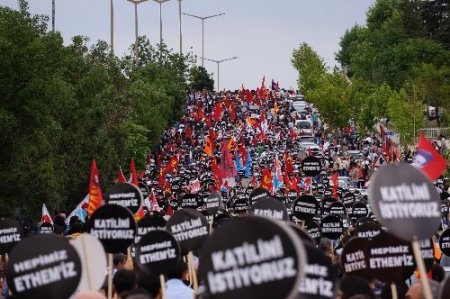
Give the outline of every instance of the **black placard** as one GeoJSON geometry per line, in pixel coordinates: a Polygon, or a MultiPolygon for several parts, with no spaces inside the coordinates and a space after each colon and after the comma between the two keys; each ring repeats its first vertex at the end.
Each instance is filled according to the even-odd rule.
{"type": "Polygon", "coordinates": [[[315,197],[307,195],[305,195],[298,197],[294,202],[292,207],[292,211],[295,217],[300,220],[308,222],[309,221],[315,216],[318,214],[319,210],[319,204],[315,198],[315,197]]]}
{"type": "Polygon", "coordinates": [[[376,223],[370,220],[368,221],[363,223],[355,227],[356,236],[360,238],[364,238],[371,239],[375,237],[381,233],[382,231],[381,227],[376,223]]]}
{"type": "Polygon", "coordinates": [[[220,193],[218,192],[213,192],[207,197],[206,202],[206,211],[209,215],[213,215],[217,213],[222,207],[222,198],[220,193]]]}
{"type": "Polygon", "coordinates": [[[251,192],[251,193],[249,197],[249,204],[250,206],[256,203],[257,201],[269,196],[270,195],[268,191],[265,189],[260,187],[255,189],[251,192]]]}
{"type": "Polygon", "coordinates": [[[436,231],[439,226],[441,217],[441,205],[440,198],[435,188],[424,174],[416,168],[408,164],[393,165],[389,164],[380,168],[374,175],[369,188],[369,196],[370,204],[378,220],[389,229],[390,232],[400,238],[411,241],[416,237],[419,239],[425,239],[429,237],[436,231]]]}
{"type": "Polygon", "coordinates": [[[231,207],[234,213],[238,214],[242,214],[247,213],[248,209],[249,209],[248,202],[245,198],[235,198],[233,202],[232,203],[231,207]]]}
{"type": "Polygon", "coordinates": [[[313,156],[307,156],[302,162],[301,170],[306,176],[313,177],[319,175],[322,169],[320,160],[317,158],[313,156]]]}
{"type": "Polygon", "coordinates": [[[138,221],[137,226],[137,231],[134,242],[135,244],[139,243],[140,239],[149,232],[157,230],[164,230],[166,225],[166,221],[163,216],[159,213],[154,211],[149,211],[143,218],[138,221]]]}
{"type": "Polygon", "coordinates": [[[337,200],[332,197],[325,197],[321,202],[321,211],[322,215],[328,215],[330,212],[331,205],[337,200]]]}
{"type": "Polygon", "coordinates": [[[297,298],[308,299],[326,299],[335,298],[335,285],[337,277],[336,271],[331,261],[331,259],[318,250],[315,246],[305,243],[305,247],[307,258],[307,263],[305,267],[305,278],[301,281],[297,298]]]}
{"type": "Polygon", "coordinates": [[[352,206],[352,210],[351,214],[353,218],[354,217],[358,219],[364,217],[366,217],[368,214],[369,213],[367,205],[362,202],[355,202],[352,206]]]}
{"type": "Polygon", "coordinates": [[[372,276],[386,283],[403,281],[412,275],[416,267],[413,252],[410,243],[401,240],[392,235],[385,232],[382,232],[371,240],[368,249],[368,263],[372,276]]]}
{"type": "Polygon", "coordinates": [[[289,190],[287,193],[287,197],[288,197],[290,201],[295,201],[293,200],[297,199],[298,195],[298,192],[295,190],[289,190]]]}
{"type": "Polygon", "coordinates": [[[439,239],[439,245],[440,249],[444,255],[449,256],[450,256],[450,228],[448,228],[442,233],[439,239]]]}
{"type": "Polygon", "coordinates": [[[104,205],[95,210],[88,222],[89,229],[89,233],[93,236],[98,238],[104,247],[106,253],[111,253],[126,252],[127,248],[133,243],[136,232],[136,224],[133,215],[127,208],[117,205],[107,204],[109,205],[104,205]]]}
{"type": "Polygon", "coordinates": [[[141,192],[137,187],[132,184],[128,183],[119,183],[112,186],[105,195],[105,202],[112,205],[112,204],[121,206],[129,209],[133,214],[137,213],[143,201],[143,196],[141,192]]]}
{"type": "Polygon", "coordinates": [[[312,239],[305,230],[304,230],[297,225],[291,222],[287,222],[288,225],[294,230],[296,234],[303,242],[304,245],[304,243],[308,243],[311,245],[315,246],[316,244],[315,240],[312,239]]]}
{"type": "Polygon", "coordinates": [[[201,207],[202,204],[200,198],[197,194],[186,194],[182,197],[181,202],[181,208],[185,208],[196,209],[200,207],[201,207]]]}
{"type": "Polygon", "coordinates": [[[196,210],[190,209],[184,209],[180,210],[177,210],[168,221],[166,226],[167,230],[171,233],[180,244],[181,252],[184,255],[193,250],[200,248],[203,242],[208,236],[208,224],[205,218],[201,213],[196,210]]]}
{"type": "Polygon", "coordinates": [[[342,218],[338,215],[331,215],[331,214],[324,217],[323,218],[320,223],[320,227],[322,236],[323,236],[330,239],[337,240],[342,235],[343,231],[343,223],[342,218]]]}
{"type": "Polygon", "coordinates": [[[288,219],[286,208],[283,203],[273,198],[267,198],[257,201],[249,210],[250,215],[266,217],[271,219],[278,220],[287,221],[288,219]]]}
{"type": "Polygon", "coordinates": [[[81,279],[82,270],[80,259],[76,250],[72,247],[67,239],[48,234],[40,234],[25,239],[15,246],[9,256],[9,260],[6,269],[8,286],[14,295],[14,298],[23,299],[33,298],[34,299],[52,299],[69,298],[76,290],[81,279]]]}
{"type": "Polygon", "coordinates": [[[136,260],[141,269],[142,269],[148,273],[157,275],[170,273],[180,258],[180,248],[178,243],[171,233],[161,230],[156,231],[152,231],[143,236],[140,241],[136,246],[136,260]]]}
{"type": "Polygon", "coordinates": [[[348,192],[344,194],[342,198],[342,202],[346,208],[347,209],[351,209],[356,199],[354,194],[350,192],[348,192]]]}
{"type": "Polygon", "coordinates": [[[342,216],[346,214],[346,210],[345,207],[342,202],[336,201],[330,206],[330,214],[336,215],[340,215],[342,216]]]}
{"type": "Polygon", "coordinates": [[[40,225],[39,229],[39,233],[44,234],[52,234],[54,229],[52,224],[48,222],[44,222],[40,225]]]}
{"type": "Polygon", "coordinates": [[[321,233],[319,224],[314,221],[310,221],[307,225],[307,232],[310,237],[318,243],[319,242],[321,237],[321,233]]]}
{"type": "Polygon", "coordinates": [[[424,261],[427,273],[429,270],[430,272],[434,262],[434,258],[435,250],[433,241],[430,237],[429,239],[419,241],[420,246],[422,255],[422,258],[424,261]]]}
{"type": "Polygon", "coordinates": [[[369,241],[367,238],[363,238],[355,237],[350,240],[346,243],[344,248],[342,252],[341,259],[343,269],[346,274],[351,275],[356,275],[364,277],[370,279],[372,278],[370,272],[368,261],[367,249],[369,248],[369,241]]]}
{"type": "Polygon", "coordinates": [[[305,253],[300,240],[291,229],[279,222],[261,217],[249,216],[247,217],[238,217],[227,221],[215,230],[213,234],[205,243],[202,249],[202,259],[200,264],[199,273],[211,297],[219,299],[244,298],[295,298],[300,281],[303,277],[303,269],[305,265],[305,253]],[[234,279],[225,279],[230,276],[234,279]],[[239,252],[243,253],[238,256],[239,252]]]}
{"type": "Polygon", "coordinates": [[[23,234],[23,230],[21,226],[15,220],[8,218],[0,218],[0,254],[4,254],[9,252],[14,246],[22,240],[23,234]]]}

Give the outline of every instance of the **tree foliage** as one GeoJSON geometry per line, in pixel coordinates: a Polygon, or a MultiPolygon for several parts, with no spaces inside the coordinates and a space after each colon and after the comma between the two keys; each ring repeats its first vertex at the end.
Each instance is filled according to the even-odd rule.
{"type": "Polygon", "coordinates": [[[120,164],[127,170],[131,157],[135,158],[138,169],[143,169],[147,153],[156,146],[167,125],[179,119],[186,99],[190,54],[183,56],[173,53],[164,46],[161,52],[150,45],[146,39],[140,39],[139,61],[133,61],[134,53],[121,59],[111,54],[109,46],[102,41],[88,47],[89,38],[76,36],[70,45],[65,46],[59,33],[47,32],[45,17],[29,15],[26,1],[20,0],[20,10],[16,11],[0,6],[0,130],[0,157],[2,164],[0,171],[0,208],[4,216],[18,213],[36,218],[43,202],[53,211],[72,209],[88,191],[90,163],[93,157],[97,159],[103,189],[107,189],[113,181],[120,164]]]}
{"type": "Polygon", "coordinates": [[[190,69],[189,79],[190,83],[190,85],[189,86],[191,90],[201,90],[205,89],[209,91],[213,91],[214,89],[214,80],[211,75],[207,73],[207,71],[204,67],[200,66],[195,66],[190,69]]]}

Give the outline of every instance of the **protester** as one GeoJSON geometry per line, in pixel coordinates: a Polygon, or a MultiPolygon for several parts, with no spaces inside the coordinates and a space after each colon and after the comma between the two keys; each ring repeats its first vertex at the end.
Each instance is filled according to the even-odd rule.
{"type": "Polygon", "coordinates": [[[168,279],[166,283],[166,299],[194,299],[194,290],[184,284],[183,280],[187,278],[188,272],[187,264],[182,261],[179,261],[174,268],[168,273],[167,277],[168,279]]]}
{"type": "MultiPolygon", "coordinates": [[[[423,288],[421,280],[418,280],[410,287],[406,294],[405,298],[412,299],[424,299],[426,298],[423,292],[423,288]]],[[[432,280],[428,280],[430,286],[432,297],[434,299],[438,299],[439,297],[440,284],[436,281],[432,280]]]]}

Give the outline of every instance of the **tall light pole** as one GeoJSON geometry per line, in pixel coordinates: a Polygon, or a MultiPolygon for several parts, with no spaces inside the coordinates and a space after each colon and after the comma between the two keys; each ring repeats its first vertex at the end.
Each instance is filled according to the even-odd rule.
{"type": "Polygon", "coordinates": [[[204,51],[204,21],[207,19],[217,17],[224,15],[225,15],[225,13],[215,14],[217,15],[212,15],[204,17],[202,17],[186,13],[183,13],[184,15],[193,17],[201,20],[202,22],[202,67],[204,67],[204,56],[205,58],[204,51]]]}
{"type": "Polygon", "coordinates": [[[202,57],[205,60],[212,62],[217,63],[217,92],[221,91],[220,90],[220,65],[221,63],[236,59],[239,58],[235,56],[230,58],[219,60],[210,59],[202,57]]]}
{"type": "Polygon", "coordinates": [[[110,36],[111,52],[114,56],[114,5],[113,0],[110,0],[110,36]]]}
{"type": "Polygon", "coordinates": [[[179,36],[180,48],[179,53],[181,57],[182,54],[182,13],[181,4],[182,0],[178,0],[179,4],[179,36]]]}
{"type": "Polygon", "coordinates": [[[170,0],[152,0],[159,4],[160,20],[160,60],[162,60],[162,43],[163,39],[162,34],[162,25],[163,27],[162,18],[162,4],[169,1],[170,0]]]}
{"type": "Polygon", "coordinates": [[[55,30],[55,0],[52,0],[52,31],[54,34],[55,30]]]}
{"type": "Polygon", "coordinates": [[[139,48],[138,41],[138,5],[149,0],[127,0],[130,2],[134,4],[135,12],[135,62],[137,65],[138,61],[139,48]]]}

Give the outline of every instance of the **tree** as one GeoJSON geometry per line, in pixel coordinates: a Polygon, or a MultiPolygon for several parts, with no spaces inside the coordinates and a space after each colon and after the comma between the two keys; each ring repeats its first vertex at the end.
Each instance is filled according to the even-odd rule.
{"type": "Polygon", "coordinates": [[[190,70],[190,76],[189,78],[190,84],[189,86],[191,90],[197,90],[201,91],[201,90],[205,89],[209,91],[213,91],[214,89],[214,81],[211,75],[207,73],[207,71],[204,67],[200,66],[193,66],[190,70]]]}
{"type": "Polygon", "coordinates": [[[322,78],[325,74],[326,70],[325,64],[320,56],[306,43],[302,43],[298,49],[294,49],[292,56],[291,62],[294,67],[299,73],[299,77],[298,81],[299,89],[304,93],[307,98],[309,97],[309,92],[313,90],[317,89],[319,83],[322,78]]]}

